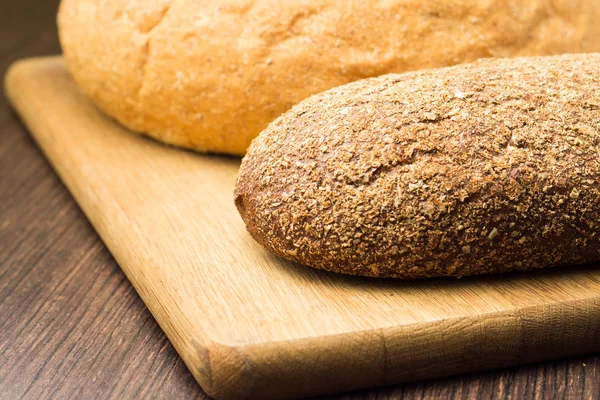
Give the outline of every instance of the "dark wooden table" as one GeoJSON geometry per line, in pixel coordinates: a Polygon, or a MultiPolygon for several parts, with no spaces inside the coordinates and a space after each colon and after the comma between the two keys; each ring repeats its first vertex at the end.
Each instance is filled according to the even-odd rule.
{"type": "MultiPolygon", "coordinates": [[[[154,398],[179,399],[208,398],[201,390],[76,204],[44,158],[4,98],[0,96],[0,399],[91,398],[154,398]]],[[[454,398],[493,399],[600,398],[600,356],[583,356],[577,358],[478,374],[342,395],[344,399],[416,398],[421,399],[454,398]]],[[[54,21],[58,0],[0,0],[0,72],[2,76],[10,63],[18,58],[60,53],[54,21]]]]}

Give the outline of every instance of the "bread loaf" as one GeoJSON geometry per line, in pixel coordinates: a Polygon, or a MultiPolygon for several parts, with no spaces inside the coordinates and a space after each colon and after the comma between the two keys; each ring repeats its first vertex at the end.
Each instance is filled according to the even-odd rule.
{"type": "Polygon", "coordinates": [[[235,203],[252,236],[272,252],[291,260],[325,270],[367,276],[409,278],[482,274],[586,262],[600,259],[600,53],[533,58],[481,60],[472,64],[361,80],[306,99],[275,121],[254,141],[242,163],[235,193],[235,203]]]}
{"type": "Polygon", "coordinates": [[[270,0],[180,0],[63,0],[58,17],[60,38],[68,68],[83,91],[104,111],[134,131],[142,132],[165,142],[198,150],[243,155],[254,137],[279,115],[308,96],[345,83],[386,73],[452,65],[491,56],[500,57],[600,51],[600,2],[596,0],[337,0],[308,0],[292,1],[270,0]]]}

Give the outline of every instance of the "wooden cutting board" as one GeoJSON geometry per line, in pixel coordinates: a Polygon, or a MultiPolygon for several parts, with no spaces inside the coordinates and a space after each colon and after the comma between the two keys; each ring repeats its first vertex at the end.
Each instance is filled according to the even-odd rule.
{"type": "Polygon", "coordinates": [[[6,93],[54,167],[202,387],[216,398],[263,398],[294,397],[333,392],[494,368],[600,350],[600,269],[593,265],[484,277],[411,281],[363,279],[317,271],[273,257],[250,238],[233,204],[232,193],[239,164],[238,158],[202,155],[165,146],[127,131],[94,108],[75,86],[59,57],[28,60],[15,64],[6,77],[6,93]]]}

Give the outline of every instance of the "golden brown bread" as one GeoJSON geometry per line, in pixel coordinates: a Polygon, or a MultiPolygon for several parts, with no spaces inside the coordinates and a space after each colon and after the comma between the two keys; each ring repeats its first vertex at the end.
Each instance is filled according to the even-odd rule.
{"type": "Polygon", "coordinates": [[[252,236],[272,252],[294,261],[322,269],[356,275],[405,278],[472,275],[586,262],[600,259],[600,53],[533,58],[483,60],[467,65],[361,80],[309,98],[272,123],[253,143],[242,163],[235,193],[235,202],[252,236]]]}
{"type": "Polygon", "coordinates": [[[359,79],[389,73],[469,62],[479,58],[600,51],[600,3],[596,0],[451,0],[336,0],[281,1],[277,0],[180,0],[62,0],[58,20],[61,43],[69,70],[79,85],[101,109],[128,127],[166,142],[203,151],[244,154],[252,139],[275,118],[309,95],[359,79]]]}

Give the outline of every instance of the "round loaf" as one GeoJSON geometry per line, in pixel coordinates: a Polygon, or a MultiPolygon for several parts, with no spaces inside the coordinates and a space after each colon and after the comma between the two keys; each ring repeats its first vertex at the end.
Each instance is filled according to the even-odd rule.
{"type": "Polygon", "coordinates": [[[58,17],[60,38],[67,66],[82,90],[103,110],[129,128],[165,142],[198,150],[243,155],[254,137],[274,119],[308,96],[345,83],[386,73],[452,65],[490,56],[502,57],[600,51],[600,3],[596,0],[395,0],[368,1],[360,0],[312,0],[292,1],[270,0],[104,0],[63,0],[58,17]]]}
{"type": "Polygon", "coordinates": [[[242,163],[235,193],[235,203],[252,236],[269,250],[285,258],[320,269],[366,276],[408,278],[481,274],[587,262],[600,259],[600,53],[551,57],[483,60],[472,64],[368,79],[342,86],[305,100],[270,125],[253,143],[242,163]]]}

